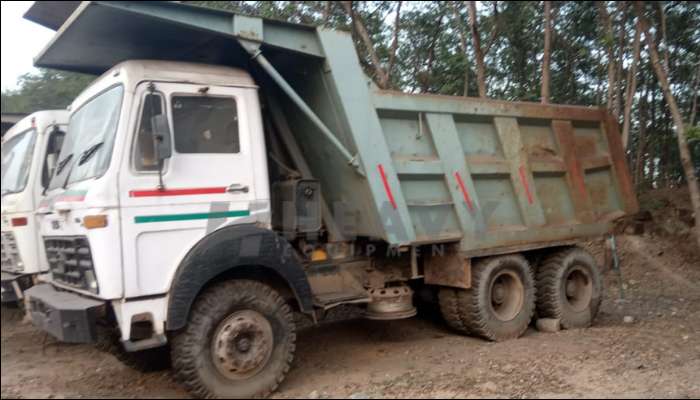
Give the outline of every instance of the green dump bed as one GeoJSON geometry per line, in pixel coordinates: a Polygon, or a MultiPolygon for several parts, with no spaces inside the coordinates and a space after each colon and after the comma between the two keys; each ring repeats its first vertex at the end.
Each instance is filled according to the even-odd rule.
{"type": "Polygon", "coordinates": [[[397,246],[458,241],[463,251],[475,255],[547,246],[604,234],[613,219],[636,211],[637,206],[620,141],[617,122],[601,108],[516,103],[447,96],[415,95],[377,90],[364,75],[349,33],[242,16],[227,12],[167,2],[121,2],[101,1],[69,5],[37,2],[26,16],[47,26],[61,26],[56,37],[35,61],[40,66],[99,74],[126,59],[162,59],[222,64],[248,69],[256,79],[266,100],[265,116],[282,115],[273,122],[277,129],[292,132],[314,176],[321,181],[324,199],[330,210],[343,210],[343,232],[380,239],[397,246]],[[75,9],[66,20],[67,6],[75,9]]]}

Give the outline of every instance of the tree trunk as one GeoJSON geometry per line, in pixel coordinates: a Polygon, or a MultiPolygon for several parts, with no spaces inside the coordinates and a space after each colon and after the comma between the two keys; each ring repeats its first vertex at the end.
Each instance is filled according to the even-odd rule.
{"type": "Polygon", "coordinates": [[[640,37],[641,35],[639,23],[636,24],[633,50],[634,54],[632,63],[628,72],[627,80],[628,84],[625,99],[624,117],[622,135],[623,149],[627,149],[629,140],[629,134],[631,122],[630,118],[632,105],[633,104],[636,91],[637,76],[636,71],[640,56],[640,37]]]}
{"type": "Polygon", "coordinates": [[[641,185],[643,174],[643,167],[645,163],[645,159],[647,135],[646,128],[647,112],[647,101],[646,97],[642,97],[640,101],[639,114],[639,137],[637,149],[637,156],[635,161],[634,178],[635,185],[639,188],[641,185]]]}
{"type": "Polygon", "coordinates": [[[386,90],[388,88],[387,84],[389,81],[386,71],[382,68],[380,60],[370,36],[360,15],[354,12],[352,1],[343,1],[341,3],[347,13],[351,18],[355,32],[358,34],[370,56],[373,69],[374,67],[376,78],[376,82],[379,87],[386,90]]]}
{"type": "Polygon", "coordinates": [[[384,84],[385,88],[391,86],[391,77],[393,70],[395,62],[398,45],[398,39],[400,28],[400,17],[401,13],[402,1],[397,1],[396,15],[394,25],[393,39],[392,41],[387,70],[385,76],[387,80],[384,84]]]}
{"type": "Polygon", "coordinates": [[[700,86],[700,64],[699,64],[695,75],[693,87],[694,94],[693,95],[693,100],[691,104],[691,109],[689,121],[689,126],[695,126],[695,120],[698,107],[698,90],[700,86]]]}
{"type": "Polygon", "coordinates": [[[644,34],[645,40],[654,69],[670,109],[675,127],[678,143],[681,162],[688,185],[691,200],[695,215],[695,230],[698,247],[700,248],[700,189],[698,185],[698,181],[695,175],[694,167],[685,132],[683,120],[673,94],[670,89],[667,71],[661,63],[659,57],[654,41],[649,33],[649,26],[644,16],[644,12],[642,4],[635,2],[635,9],[639,18],[639,22],[644,34]]]}
{"type": "Polygon", "coordinates": [[[647,122],[649,118],[649,106],[648,102],[650,90],[648,79],[645,75],[644,70],[640,68],[641,78],[640,84],[645,87],[644,92],[640,98],[638,111],[639,131],[637,146],[637,152],[635,160],[634,177],[635,186],[639,189],[642,185],[644,169],[643,168],[646,162],[647,132],[647,122]]]}
{"type": "Polygon", "coordinates": [[[442,23],[443,17],[441,16],[438,22],[433,36],[431,40],[426,68],[426,72],[424,76],[422,92],[427,93],[430,86],[432,74],[432,69],[435,59],[435,48],[440,34],[442,29],[442,23]]]}
{"type": "Polygon", "coordinates": [[[663,43],[663,50],[658,52],[663,56],[664,60],[664,66],[667,71],[671,70],[670,69],[670,63],[667,38],[666,34],[667,30],[666,18],[664,8],[665,1],[658,1],[654,3],[656,3],[661,25],[661,43],[663,43]]]}
{"type": "Polygon", "coordinates": [[[324,26],[328,26],[329,24],[330,19],[332,2],[330,1],[326,1],[324,5],[323,13],[322,17],[324,26]]]}
{"type": "Polygon", "coordinates": [[[467,35],[465,31],[461,16],[456,2],[451,2],[455,20],[456,28],[459,34],[460,44],[462,53],[465,58],[464,75],[464,81],[463,96],[468,97],[469,77],[468,48],[468,42],[467,35]]]}
{"type": "Polygon", "coordinates": [[[549,103],[550,93],[550,52],[552,28],[551,9],[551,1],[544,1],[544,49],[542,69],[541,100],[541,102],[545,104],[549,103]]]}
{"type": "Polygon", "coordinates": [[[612,110],[613,104],[614,84],[616,67],[615,66],[613,44],[614,42],[612,21],[610,15],[607,10],[607,2],[603,1],[598,1],[597,4],[604,31],[604,39],[607,49],[608,66],[607,70],[608,90],[606,104],[608,110],[612,110]]]}
{"type": "Polygon", "coordinates": [[[484,55],[481,45],[481,40],[479,34],[476,10],[476,1],[468,1],[469,23],[477,67],[477,81],[479,97],[486,98],[486,85],[484,55]]]}
{"type": "MultiPolygon", "coordinates": [[[[623,60],[625,59],[626,41],[627,41],[626,34],[626,1],[617,1],[617,14],[619,14],[620,22],[618,41],[618,55],[616,63],[615,97],[613,105],[613,114],[618,117],[622,111],[622,93],[624,69],[623,68],[623,60]]],[[[629,86],[629,81],[627,81],[627,85],[629,86]]]]}

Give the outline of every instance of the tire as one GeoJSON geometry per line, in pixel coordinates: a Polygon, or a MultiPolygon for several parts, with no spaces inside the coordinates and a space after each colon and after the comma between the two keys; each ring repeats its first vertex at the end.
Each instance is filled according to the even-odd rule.
{"type": "Polygon", "coordinates": [[[535,286],[532,271],[526,259],[520,255],[506,255],[482,259],[472,266],[472,287],[468,289],[441,288],[439,295],[440,305],[443,316],[450,327],[463,334],[474,335],[493,341],[502,341],[518,338],[527,330],[535,310],[535,286]]]}
{"type": "Polygon", "coordinates": [[[171,342],[173,367],[178,378],[194,396],[202,398],[263,398],[275,391],[289,370],[294,356],[296,337],[294,318],[291,308],[277,292],[268,286],[258,282],[246,280],[236,280],[220,283],[206,290],[196,301],[190,313],[188,325],[174,335],[171,342]]]}
{"type": "Polygon", "coordinates": [[[542,318],[552,318],[560,320],[562,328],[567,329],[587,328],[591,325],[598,312],[602,300],[603,288],[602,277],[593,257],[583,249],[576,247],[558,251],[545,258],[538,269],[536,282],[538,294],[537,303],[538,316],[542,318]]]}
{"type": "Polygon", "coordinates": [[[15,303],[6,303],[2,305],[1,310],[2,319],[2,323],[15,323],[23,320],[26,314],[25,308],[23,302],[17,302],[15,303]]]}
{"type": "Polygon", "coordinates": [[[133,352],[127,352],[121,344],[119,332],[114,330],[100,332],[97,344],[97,348],[112,355],[123,364],[139,372],[153,372],[165,370],[171,368],[170,351],[168,345],[160,347],[133,352]]]}

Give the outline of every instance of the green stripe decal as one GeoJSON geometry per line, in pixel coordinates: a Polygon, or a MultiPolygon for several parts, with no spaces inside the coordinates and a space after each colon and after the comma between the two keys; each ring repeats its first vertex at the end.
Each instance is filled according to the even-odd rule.
{"type": "Polygon", "coordinates": [[[217,212],[201,213],[179,214],[154,215],[148,216],[136,216],[133,221],[138,224],[141,223],[166,222],[192,220],[213,219],[237,217],[249,216],[250,212],[247,210],[240,210],[238,211],[231,211],[217,212]]]}

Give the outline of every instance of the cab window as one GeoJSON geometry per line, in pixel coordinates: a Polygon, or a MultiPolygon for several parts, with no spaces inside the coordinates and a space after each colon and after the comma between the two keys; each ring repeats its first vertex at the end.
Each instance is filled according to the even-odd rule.
{"type": "Polygon", "coordinates": [[[135,162],[135,167],[137,171],[158,171],[158,161],[155,152],[153,131],[152,131],[151,118],[156,115],[162,114],[164,107],[164,98],[158,93],[149,93],[144,98],[142,105],[142,109],[136,137],[135,162]]]}
{"type": "Polygon", "coordinates": [[[179,95],[172,98],[172,115],[175,149],[179,153],[240,153],[239,131],[236,101],[232,98],[205,96],[189,96],[179,95]]]}
{"type": "Polygon", "coordinates": [[[45,190],[48,187],[51,177],[55,169],[60,151],[66,134],[66,132],[58,126],[54,126],[49,136],[42,172],[42,186],[45,190]]]}

